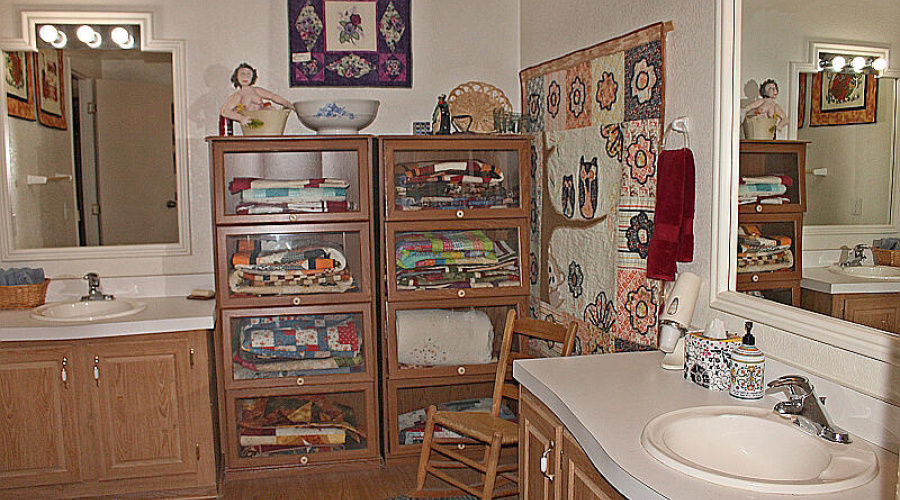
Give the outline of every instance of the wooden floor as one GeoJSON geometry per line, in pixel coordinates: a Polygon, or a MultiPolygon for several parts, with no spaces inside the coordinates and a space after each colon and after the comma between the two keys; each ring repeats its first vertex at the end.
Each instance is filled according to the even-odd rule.
{"type": "Polygon", "coordinates": [[[407,493],[415,487],[416,464],[394,466],[345,472],[333,472],[320,474],[261,479],[225,480],[223,500],[383,500],[407,493]]]}

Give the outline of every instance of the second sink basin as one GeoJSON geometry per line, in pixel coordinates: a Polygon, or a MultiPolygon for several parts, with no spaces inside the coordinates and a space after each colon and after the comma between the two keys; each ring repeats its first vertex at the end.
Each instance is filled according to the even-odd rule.
{"type": "Polygon", "coordinates": [[[135,314],[146,309],[146,303],[125,299],[117,299],[109,301],[87,301],[64,303],[56,303],[43,305],[36,308],[31,312],[31,317],[38,320],[52,322],[87,322],[118,318],[135,314]]]}
{"type": "Polygon", "coordinates": [[[835,273],[853,277],[873,279],[884,280],[900,280],[900,268],[888,266],[883,266],[879,265],[873,266],[842,267],[834,265],[827,268],[828,270],[835,273]]]}
{"type": "Polygon", "coordinates": [[[832,443],[801,431],[788,420],[774,413],[771,409],[739,406],[708,406],[678,410],[660,415],[646,425],[640,439],[645,450],[664,464],[689,475],[721,485],[767,493],[786,494],[819,494],[844,490],[862,485],[874,478],[878,470],[877,458],[872,450],[858,440],[848,444],[832,443]]]}

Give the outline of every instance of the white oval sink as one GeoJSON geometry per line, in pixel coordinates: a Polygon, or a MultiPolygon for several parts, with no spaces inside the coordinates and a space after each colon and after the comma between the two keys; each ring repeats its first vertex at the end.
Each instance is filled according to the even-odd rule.
{"type": "Polygon", "coordinates": [[[872,266],[844,267],[834,265],[827,268],[829,271],[847,276],[872,279],[885,280],[900,280],[900,268],[880,265],[872,266]]]}
{"type": "Polygon", "coordinates": [[[789,420],[774,413],[771,409],[735,406],[707,406],[673,411],[656,417],[646,425],[641,437],[641,443],[648,453],[664,464],[689,475],[722,485],[765,493],[784,494],[819,494],[844,490],[862,485],[874,478],[878,470],[877,458],[872,450],[858,439],[849,444],[832,443],[799,430],[789,420]]]}
{"type": "Polygon", "coordinates": [[[146,303],[125,299],[117,299],[109,301],[86,301],[66,303],[57,303],[42,305],[32,310],[31,317],[38,320],[53,322],[89,322],[130,316],[146,309],[146,303]]]}

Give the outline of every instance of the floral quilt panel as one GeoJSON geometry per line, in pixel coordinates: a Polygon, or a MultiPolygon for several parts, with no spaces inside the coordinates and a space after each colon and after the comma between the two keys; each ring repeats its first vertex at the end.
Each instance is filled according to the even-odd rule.
{"type": "Polygon", "coordinates": [[[412,87],[411,0],[288,0],[289,46],[290,50],[289,81],[292,87],[314,86],[331,87],[412,87]]]}

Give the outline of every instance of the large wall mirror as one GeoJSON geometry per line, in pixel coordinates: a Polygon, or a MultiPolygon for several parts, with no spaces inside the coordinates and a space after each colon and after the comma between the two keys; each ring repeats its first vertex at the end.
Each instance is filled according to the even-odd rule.
{"type": "Polygon", "coordinates": [[[5,80],[1,127],[5,143],[2,207],[2,261],[186,255],[190,249],[184,105],[184,43],[155,39],[150,13],[22,12],[22,39],[2,41],[5,80]]]}
{"type": "MultiPolygon", "coordinates": [[[[780,95],[778,101],[794,124],[777,138],[787,138],[798,130],[798,102],[789,99],[800,80],[792,81],[791,74],[803,61],[811,61],[809,51],[813,41],[862,45],[887,49],[900,46],[900,30],[897,26],[898,6],[895,0],[874,0],[864,9],[846,9],[826,1],[790,0],[718,0],[718,17],[716,128],[715,175],[713,227],[711,307],[872,358],[900,365],[900,337],[895,334],[851,323],[761,298],[736,292],[739,158],[741,107],[765,79],[773,78],[779,83],[780,95]],[[754,68],[748,75],[741,66],[744,60],[754,68]]],[[[885,162],[881,184],[889,185],[880,200],[864,190],[850,196],[863,197],[862,210],[884,203],[880,218],[858,223],[827,221],[813,228],[827,228],[817,245],[805,245],[808,239],[804,233],[804,250],[838,249],[845,242],[863,242],[873,234],[896,234],[896,206],[892,202],[896,195],[897,117],[897,87],[895,78],[887,78],[884,83],[883,119],[888,120],[889,144],[882,143],[881,157],[885,162]]],[[[837,175],[837,168],[854,168],[856,177],[875,175],[871,163],[875,161],[857,150],[857,161],[838,167],[836,163],[815,166],[837,175]]],[[[842,153],[862,146],[860,137],[843,139],[842,153]]],[[[897,62],[888,61],[892,68],[897,62]]]]}

